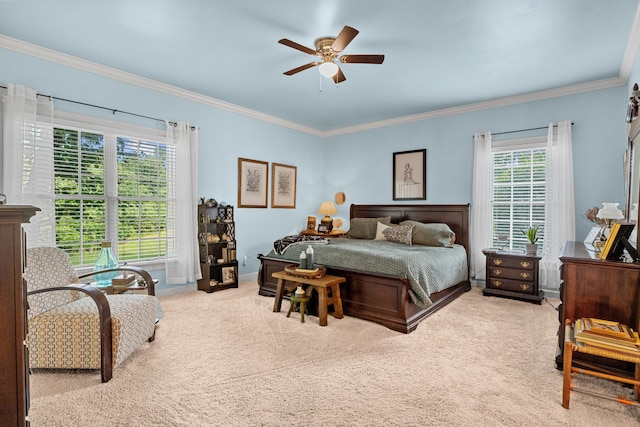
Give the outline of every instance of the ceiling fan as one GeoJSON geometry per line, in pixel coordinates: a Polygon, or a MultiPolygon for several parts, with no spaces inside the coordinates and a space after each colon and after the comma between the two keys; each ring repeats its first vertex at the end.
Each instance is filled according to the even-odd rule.
{"type": "Polygon", "coordinates": [[[330,37],[324,37],[316,39],[314,43],[316,49],[314,50],[287,39],[282,39],[277,42],[279,43],[301,51],[310,55],[314,55],[320,57],[322,61],[314,61],[282,73],[289,76],[313,67],[318,66],[321,74],[326,77],[333,79],[336,84],[343,82],[346,78],[336,62],[336,60],[342,63],[355,63],[382,64],[384,60],[384,55],[365,55],[361,54],[345,55],[338,56],[355,37],[360,31],[346,25],[336,38],[330,37]]]}

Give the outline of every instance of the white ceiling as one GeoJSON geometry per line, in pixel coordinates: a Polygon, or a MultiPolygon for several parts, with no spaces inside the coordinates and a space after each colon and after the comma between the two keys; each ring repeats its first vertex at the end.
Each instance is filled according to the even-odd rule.
{"type": "Polygon", "coordinates": [[[219,101],[312,131],[323,133],[484,102],[543,91],[544,96],[602,86],[623,84],[638,50],[638,24],[634,24],[638,0],[299,0],[153,0],[27,0],[23,1],[0,1],[0,41],[0,47],[23,51],[26,46],[15,39],[169,85],[190,97],[198,94],[215,103],[219,101]],[[386,55],[383,65],[340,64],[347,80],[339,85],[320,77],[316,67],[288,77],[282,72],[315,60],[309,55],[276,42],[285,37],[312,49],[316,37],[336,36],[346,24],[361,31],[343,53],[386,55]]]}

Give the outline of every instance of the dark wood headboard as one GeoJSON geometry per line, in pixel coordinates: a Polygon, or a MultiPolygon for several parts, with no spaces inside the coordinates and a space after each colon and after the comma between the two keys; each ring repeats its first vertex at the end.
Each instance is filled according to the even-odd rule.
{"type": "Polygon", "coordinates": [[[391,222],[396,224],[405,220],[412,220],[425,223],[446,223],[456,235],[456,243],[462,245],[466,248],[468,261],[470,260],[469,217],[470,204],[436,205],[421,205],[417,204],[409,205],[401,205],[397,204],[389,205],[362,205],[352,204],[350,208],[350,218],[370,218],[391,216],[391,222]]]}

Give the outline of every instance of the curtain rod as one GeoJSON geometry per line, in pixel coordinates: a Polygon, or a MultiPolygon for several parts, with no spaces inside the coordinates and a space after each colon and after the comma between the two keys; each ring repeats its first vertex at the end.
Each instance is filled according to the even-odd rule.
{"type": "MultiPolygon", "coordinates": [[[[508,131],[498,132],[490,134],[493,136],[496,135],[501,135],[506,134],[523,132],[537,130],[548,129],[548,126],[542,126],[544,127],[539,127],[524,129],[508,131]]],[[[574,122],[571,122],[571,125],[574,125],[574,122]]],[[[558,125],[554,125],[555,128],[558,125]]]]}
{"type": "MultiPolygon", "coordinates": [[[[129,112],[112,108],[105,107],[93,104],[57,97],[51,95],[47,95],[39,93],[37,93],[37,96],[47,97],[51,99],[66,102],[73,103],[85,106],[111,111],[114,116],[117,112],[118,113],[126,114],[138,117],[165,123],[165,120],[139,114],[129,112]]],[[[1,88],[7,89],[8,86],[0,85],[0,89],[1,88]]]]}

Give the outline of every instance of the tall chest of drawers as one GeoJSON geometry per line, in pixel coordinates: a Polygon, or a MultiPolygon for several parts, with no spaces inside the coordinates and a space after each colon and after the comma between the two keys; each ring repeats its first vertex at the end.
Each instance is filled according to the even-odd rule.
{"type": "Polygon", "coordinates": [[[28,365],[28,355],[25,343],[27,331],[26,288],[22,275],[24,267],[25,241],[21,223],[26,223],[40,209],[32,206],[0,205],[0,265],[0,344],[0,426],[28,426],[29,392],[28,365]]]}
{"type": "Polygon", "coordinates": [[[499,296],[523,300],[540,304],[543,299],[543,291],[539,289],[538,276],[540,257],[533,255],[526,255],[522,253],[490,250],[486,249],[483,252],[486,258],[486,286],[483,290],[483,295],[488,296],[499,296]]]}

